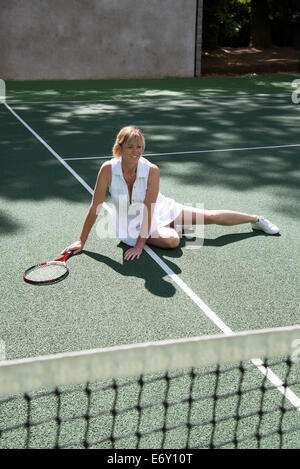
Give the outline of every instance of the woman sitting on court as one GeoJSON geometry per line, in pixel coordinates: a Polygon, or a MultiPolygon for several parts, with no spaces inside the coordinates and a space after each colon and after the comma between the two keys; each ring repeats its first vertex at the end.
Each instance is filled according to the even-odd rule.
{"type": "Polygon", "coordinates": [[[82,230],[78,240],[63,251],[73,250],[75,255],[82,250],[103,203],[108,189],[111,195],[114,208],[114,219],[116,231],[119,239],[131,247],[124,255],[125,260],[139,259],[146,243],[163,249],[176,248],[179,244],[180,239],[175,227],[186,223],[191,224],[203,223],[230,226],[247,223],[251,223],[253,229],[263,231],[268,234],[277,234],[280,229],[269,221],[260,216],[226,210],[203,210],[184,206],[164,196],[159,192],[160,176],[158,167],[142,157],[145,146],[145,140],[141,131],[134,126],[128,126],[121,129],[117,136],[113,149],[114,158],[104,163],[99,170],[92,202],[83,224],[82,230]]]}

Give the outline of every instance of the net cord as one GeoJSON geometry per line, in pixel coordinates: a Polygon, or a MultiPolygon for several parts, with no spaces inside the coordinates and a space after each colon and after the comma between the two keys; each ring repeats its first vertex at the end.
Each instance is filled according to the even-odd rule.
{"type": "Polygon", "coordinates": [[[300,349],[297,356],[297,346],[300,338],[300,325],[290,327],[239,332],[229,335],[221,335],[186,338],[169,341],[161,341],[66,353],[24,359],[4,361],[0,362],[0,395],[5,395],[38,390],[42,388],[54,388],[58,386],[79,384],[85,382],[91,382],[108,378],[119,378],[179,369],[208,367],[218,364],[223,364],[251,360],[257,357],[268,358],[290,356],[300,363],[300,349]]]}

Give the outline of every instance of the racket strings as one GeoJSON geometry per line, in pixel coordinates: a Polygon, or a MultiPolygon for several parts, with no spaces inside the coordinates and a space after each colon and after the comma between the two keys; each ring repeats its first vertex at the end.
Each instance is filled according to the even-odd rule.
{"type": "Polygon", "coordinates": [[[51,262],[36,266],[30,270],[26,274],[26,279],[35,282],[55,281],[66,274],[68,270],[64,263],[58,262],[51,262]]]}

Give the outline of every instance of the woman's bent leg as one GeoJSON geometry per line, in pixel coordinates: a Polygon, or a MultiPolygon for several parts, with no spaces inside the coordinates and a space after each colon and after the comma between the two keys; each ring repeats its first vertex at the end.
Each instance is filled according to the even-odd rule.
{"type": "Polygon", "coordinates": [[[166,249],[176,248],[180,244],[180,239],[178,234],[174,227],[178,225],[214,224],[226,226],[232,226],[245,223],[256,223],[259,217],[255,215],[250,215],[245,213],[226,210],[202,210],[184,206],[181,213],[177,217],[171,224],[170,226],[159,227],[147,240],[147,244],[166,249]]]}
{"type": "Polygon", "coordinates": [[[159,227],[156,231],[155,230],[147,240],[147,244],[151,245],[165,249],[170,249],[175,248],[179,245],[180,239],[178,234],[175,229],[174,229],[170,227],[159,227]]]}

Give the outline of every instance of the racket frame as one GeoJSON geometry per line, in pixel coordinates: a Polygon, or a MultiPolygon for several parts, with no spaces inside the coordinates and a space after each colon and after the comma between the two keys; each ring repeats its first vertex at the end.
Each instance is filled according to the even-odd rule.
{"type": "Polygon", "coordinates": [[[32,266],[27,269],[26,270],[23,275],[23,278],[25,282],[30,283],[36,285],[47,285],[56,283],[64,279],[68,276],[69,272],[69,269],[67,265],[66,260],[73,255],[73,251],[68,251],[65,255],[57,259],[40,263],[32,266]],[[38,281],[27,278],[27,275],[33,270],[46,265],[62,265],[66,269],[64,273],[58,277],[53,279],[45,280],[40,280],[38,281]]]}

